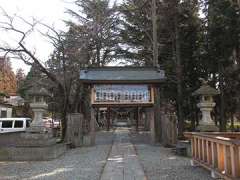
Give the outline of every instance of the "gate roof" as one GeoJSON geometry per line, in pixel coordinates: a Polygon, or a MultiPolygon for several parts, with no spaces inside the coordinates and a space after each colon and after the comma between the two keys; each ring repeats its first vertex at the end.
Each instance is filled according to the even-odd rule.
{"type": "Polygon", "coordinates": [[[85,68],[80,70],[80,80],[85,83],[93,84],[114,83],[132,83],[137,84],[146,83],[151,84],[163,82],[166,79],[164,70],[160,70],[159,68],[149,67],[92,67],[90,68],[85,68]]]}

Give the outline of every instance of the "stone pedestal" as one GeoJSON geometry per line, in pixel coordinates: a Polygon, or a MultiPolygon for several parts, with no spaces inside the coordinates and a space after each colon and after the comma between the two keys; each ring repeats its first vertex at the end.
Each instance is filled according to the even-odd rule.
{"type": "Polygon", "coordinates": [[[51,133],[31,133],[27,132],[25,133],[20,132],[16,133],[11,133],[1,134],[0,143],[0,161],[43,161],[55,159],[66,152],[67,148],[66,144],[62,143],[58,144],[55,138],[53,138],[51,133]],[[8,139],[7,141],[5,140],[8,139]]]}
{"type": "Polygon", "coordinates": [[[29,147],[40,146],[47,146],[51,145],[56,144],[57,139],[53,137],[52,133],[33,133],[28,132],[20,134],[21,142],[18,143],[17,146],[25,146],[29,147]]]}
{"type": "Polygon", "coordinates": [[[31,147],[23,146],[8,146],[0,147],[0,161],[45,161],[52,160],[62,155],[66,152],[67,148],[66,144],[60,143],[62,144],[56,144],[45,146],[35,146],[31,147]]]}

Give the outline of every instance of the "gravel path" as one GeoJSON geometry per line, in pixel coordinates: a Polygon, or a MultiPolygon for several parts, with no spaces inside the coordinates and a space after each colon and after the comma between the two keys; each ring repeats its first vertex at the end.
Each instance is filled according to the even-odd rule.
{"type": "MultiPolygon", "coordinates": [[[[111,149],[114,137],[113,132],[97,132],[96,146],[79,148],[69,150],[64,156],[52,161],[30,162],[0,162],[0,180],[73,180],[99,180],[111,149]]],[[[164,148],[160,146],[152,146],[148,144],[149,140],[147,135],[143,133],[144,134],[131,134],[131,140],[137,151],[137,153],[140,163],[143,167],[148,180],[211,180],[210,173],[204,169],[199,167],[190,167],[190,158],[187,158],[176,156],[172,153],[171,149],[164,148]]],[[[117,179],[115,178],[111,180],[117,179]]]]}
{"type": "Polygon", "coordinates": [[[148,180],[212,180],[211,175],[210,177],[210,172],[200,167],[192,167],[190,164],[190,158],[181,157],[174,154],[171,149],[158,146],[153,146],[149,144],[148,138],[146,134],[132,134],[131,137],[132,141],[134,144],[138,154],[138,156],[143,167],[148,180]]]}
{"type": "Polygon", "coordinates": [[[113,139],[113,132],[97,132],[96,146],[92,147],[87,147],[72,149],[68,151],[65,155],[55,160],[50,161],[32,162],[0,162],[0,180],[62,180],[99,180],[109,152],[110,151],[113,139]]]}

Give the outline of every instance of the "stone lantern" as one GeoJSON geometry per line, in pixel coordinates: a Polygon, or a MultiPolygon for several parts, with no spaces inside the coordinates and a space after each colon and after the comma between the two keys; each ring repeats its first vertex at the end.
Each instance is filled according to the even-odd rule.
{"type": "Polygon", "coordinates": [[[30,107],[31,107],[34,114],[33,123],[32,121],[31,126],[28,130],[28,131],[35,132],[45,132],[46,130],[45,125],[44,127],[43,116],[44,112],[47,110],[48,106],[47,102],[46,104],[47,97],[51,96],[45,88],[40,88],[34,87],[28,91],[28,95],[29,95],[31,100],[30,107]]]}
{"type": "Polygon", "coordinates": [[[201,87],[192,94],[194,96],[198,96],[200,97],[200,101],[197,105],[197,106],[200,110],[202,114],[202,117],[200,121],[199,120],[199,125],[197,128],[198,131],[206,132],[210,132],[219,131],[219,129],[215,124],[211,117],[211,113],[216,104],[213,99],[213,96],[217,95],[220,93],[215,89],[213,88],[208,85],[207,81],[200,79],[202,82],[202,83],[201,87]]]}

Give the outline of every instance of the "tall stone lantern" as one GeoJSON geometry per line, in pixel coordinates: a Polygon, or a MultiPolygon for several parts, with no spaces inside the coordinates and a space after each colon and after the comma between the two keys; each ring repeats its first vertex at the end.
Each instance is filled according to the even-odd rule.
{"type": "Polygon", "coordinates": [[[28,91],[28,95],[30,96],[31,101],[30,106],[34,114],[33,122],[32,122],[30,127],[28,130],[28,131],[33,132],[45,132],[46,130],[45,125],[44,127],[43,116],[44,112],[47,110],[48,106],[48,105],[46,102],[47,97],[51,96],[50,95],[48,91],[44,88],[40,88],[34,87],[28,91]]]}
{"type": "Polygon", "coordinates": [[[200,101],[197,105],[197,106],[200,110],[202,114],[202,117],[197,128],[198,131],[205,132],[210,132],[219,131],[219,129],[215,124],[213,120],[212,121],[211,113],[216,104],[213,99],[213,96],[218,95],[219,93],[217,90],[209,86],[207,81],[203,80],[205,79],[200,79],[202,82],[202,84],[200,88],[195,91],[192,95],[194,96],[198,96],[200,97],[200,101]]]}

